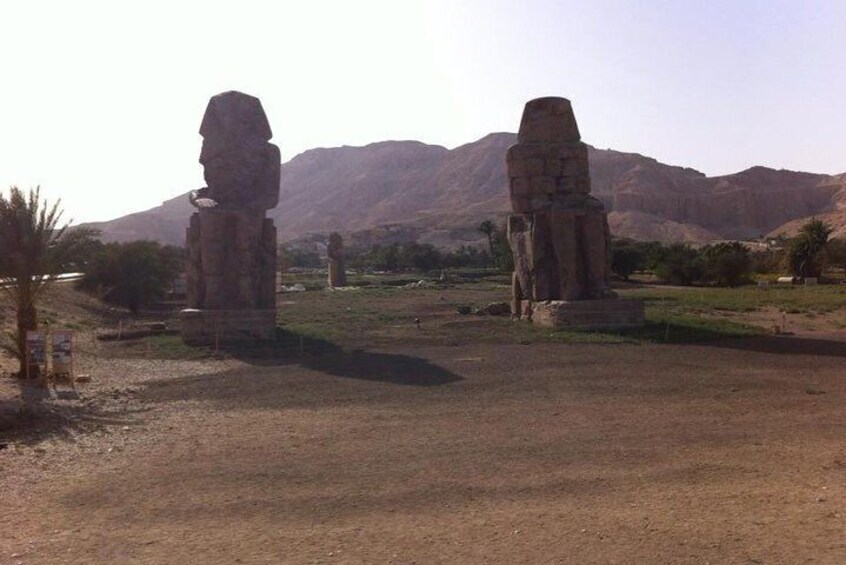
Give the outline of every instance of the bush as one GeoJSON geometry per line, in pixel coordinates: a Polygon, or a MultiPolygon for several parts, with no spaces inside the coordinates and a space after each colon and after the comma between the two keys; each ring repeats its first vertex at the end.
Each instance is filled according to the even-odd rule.
{"type": "Polygon", "coordinates": [[[443,266],[446,268],[458,268],[471,267],[475,268],[488,267],[491,263],[491,256],[487,251],[479,249],[475,247],[462,245],[459,249],[443,254],[443,266]]]}
{"type": "MultiPolygon", "coordinates": [[[[454,268],[473,267],[477,268],[490,266],[491,258],[487,251],[468,246],[462,246],[458,249],[453,251],[440,250],[429,244],[423,244],[413,242],[404,244],[376,245],[363,252],[352,249],[347,252],[348,263],[351,267],[360,269],[396,272],[408,271],[425,272],[454,268]]],[[[497,249],[497,235],[493,234],[494,248],[497,249]]]]}
{"type": "Polygon", "coordinates": [[[284,271],[291,267],[318,268],[322,266],[324,262],[316,251],[297,248],[289,248],[285,246],[280,246],[278,250],[279,262],[280,268],[284,271]]]}
{"type": "Polygon", "coordinates": [[[703,248],[701,252],[705,280],[712,281],[721,286],[735,287],[749,281],[752,263],[748,248],[739,242],[732,242],[728,243],[721,243],[703,248]]]}
{"type": "Polygon", "coordinates": [[[126,307],[134,314],[142,307],[162,298],[167,288],[174,280],[181,270],[184,259],[184,250],[171,246],[163,246],[153,241],[137,241],[128,243],[112,243],[104,245],[98,255],[94,257],[81,283],[82,288],[91,291],[97,291],[104,300],[126,307]]]}
{"type": "Polygon", "coordinates": [[[698,252],[687,244],[677,243],[656,250],[654,271],[656,276],[663,281],[671,284],[687,286],[702,278],[703,270],[702,261],[698,252]]]}
{"type": "Polygon", "coordinates": [[[826,244],[825,249],[826,262],[837,267],[846,272],[846,239],[842,238],[830,239],[826,244]]]}
{"type": "Polygon", "coordinates": [[[784,250],[766,250],[764,251],[758,251],[750,253],[751,265],[751,270],[757,274],[782,274],[785,255],[784,250]]]}
{"type": "Polygon", "coordinates": [[[642,270],[646,267],[647,255],[643,245],[630,240],[612,240],[612,271],[625,280],[629,280],[630,275],[635,272],[642,270]]]}
{"type": "Polygon", "coordinates": [[[495,232],[493,236],[493,265],[502,272],[510,272],[514,270],[514,263],[513,254],[507,236],[505,229],[500,229],[495,232]]]}

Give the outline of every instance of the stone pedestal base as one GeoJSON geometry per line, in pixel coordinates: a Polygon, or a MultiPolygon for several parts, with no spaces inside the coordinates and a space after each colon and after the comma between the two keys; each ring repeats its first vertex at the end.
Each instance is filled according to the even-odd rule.
{"type": "Polygon", "coordinates": [[[214,344],[216,340],[221,344],[242,341],[269,340],[275,338],[276,326],[276,309],[248,310],[209,310],[187,309],[180,312],[181,334],[184,342],[194,344],[214,344]]]}
{"type": "Polygon", "coordinates": [[[537,325],[545,327],[556,327],[581,330],[594,329],[636,327],[644,324],[644,302],[639,299],[597,299],[595,300],[567,301],[545,301],[533,303],[532,308],[532,322],[537,325]]]}

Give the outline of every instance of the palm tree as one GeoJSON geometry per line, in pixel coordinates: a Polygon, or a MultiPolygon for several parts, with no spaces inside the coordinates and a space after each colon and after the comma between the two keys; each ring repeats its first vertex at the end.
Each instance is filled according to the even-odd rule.
{"type": "Polygon", "coordinates": [[[802,226],[798,235],[790,240],[787,252],[787,258],[789,266],[795,275],[803,278],[820,276],[822,268],[821,260],[823,251],[832,232],[832,228],[819,219],[814,218],[802,226]]]}
{"type": "MultiPolygon", "coordinates": [[[[57,228],[62,212],[57,201],[51,206],[40,198],[40,188],[31,189],[28,194],[13,185],[6,196],[0,193],[0,288],[16,310],[16,330],[13,334],[13,344],[9,349],[20,361],[20,376],[27,374],[26,359],[26,332],[38,329],[37,305],[45,290],[61,272],[63,266],[79,244],[90,239],[91,232],[80,230],[68,232],[67,225],[57,228]]],[[[37,373],[39,367],[30,367],[30,374],[37,373]]]]}
{"type": "Polygon", "coordinates": [[[482,233],[487,237],[489,248],[489,252],[492,262],[494,258],[494,252],[493,235],[496,230],[494,223],[489,219],[488,219],[481,222],[477,228],[478,231],[482,233]]]}
{"type": "Polygon", "coordinates": [[[826,256],[831,263],[844,271],[844,275],[846,275],[846,238],[840,237],[833,239],[829,239],[826,244],[826,256]]]}

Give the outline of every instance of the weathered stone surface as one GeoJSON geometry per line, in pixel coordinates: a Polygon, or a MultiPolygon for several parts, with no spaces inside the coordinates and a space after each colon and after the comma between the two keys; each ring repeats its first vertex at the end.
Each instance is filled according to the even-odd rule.
{"type": "Polygon", "coordinates": [[[199,132],[202,137],[209,139],[216,139],[224,137],[245,138],[256,138],[268,142],[272,137],[272,132],[259,98],[235,91],[228,91],[212,97],[207,106],[199,132]]]}
{"type": "Polygon", "coordinates": [[[256,98],[236,91],[230,91],[212,97],[207,107],[200,130],[204,139],[199,162],[204,166],[204,177],[208,186],[198,192],[197,196],[211,199],[221,208],[268,210],[278,205],[280,165],[280,153],[278,147],[268,142],[272,134],[260,101],[256,98]]]}
{"type": "Polygon", "coordinates": [[[535,143],[576,142],[580,141],[580,135],[570,101],[559,97],[546,97],[532,100],[526,104],[518,133],[518,144],[527,143],[535,143]]]}
{"type": "Polygon", "coordinates": [[[519,283],[519,298],[536,301],[545,300],[579,300],[614,297],[609,285],[608,246],[609,241],[607,223],[604,212],[588,209],[554,210],[532,214],[515,214],[508,217],[507,231],[515,261],[515,275],[519,283]],[[592,245],[582,244],[584,240],[593,241],[592,245]]]}
{"type": "Polygon", "coordinates": [[[199,209],[192,215],[186,234],[187,253],[186,294],[190,315],[183,318],[183,335],[188,341],[203,324],[217,326],[225,337],[247,332],[252,321],[256,323],[254,335],[270,336],[270,326],[275,329],[277,241],[276,230],[271,219],[265,218],[265,211],[278,203],[280,158],[278,148],[268,142],[271,132],[259,99],[237,92],[227,92],[211,98],[200,131],[204,138],[200,159],[208,186],[193,193],[191,200],[199,209]]]}
{"type": "Polygon", "coordinates": [[[338,232],[332,232],[329,237],[329,242],[327,247],[328,265],[328,284],[330,288],[343,287],[347,285],[346,278],[345,263],[343,249],[343,238],[338,232]]]}
{"type": "Polygon", "coordinates": [[[189,308],[218,309],[234,309],[275,308],[276,233],[271,220],[264,218],[263,212],[209,209],[202,209],[192,217],[187,234],[188,257],[187,278],[187,304],[189,308]]]}
{"type": "MultiPolygon", "coordinates": [[[[610,234],[605,210],[602,202],[591,196],[587,146],[582,143],[570,102],[562,98],[542,98],[527,103],[518,135],[518,143],[509,149],[506,156],[513,213],[507,220],[507,232],[515,263],[512,310],[514,317],[538,319],[538,310],[531,305],[546,301],[564,301],[568,305],[576,301],[605,302],[616,296],[610,287],[610,234]]],[[[543,309],[540,314],[543,323],[548,319],[567,326],[571,321],[580,327],[592,320],[602,327],[602,312],[608,312],[610,317],[606,322],[613,322],[615,309],[595,306],[592,310],[578,307],[561,309],[561,314],[552,315],[543,309]],[[596,314],[577,316],[568,312],[582,312],[597,310],[596,314]]],[[[626,312],[635,307],[624,305],[619,308],[626,312]]]]}
{"type": "Polygon", "coordinates": [[[603,300],[557,301],[545,301],[532,304],[532,323],[544,327],[565,327],[571,329],[598,329],[605,328],[610,329],[641,326],[644,322],[644,305],[641,299],[605,299],[603,300]]]}

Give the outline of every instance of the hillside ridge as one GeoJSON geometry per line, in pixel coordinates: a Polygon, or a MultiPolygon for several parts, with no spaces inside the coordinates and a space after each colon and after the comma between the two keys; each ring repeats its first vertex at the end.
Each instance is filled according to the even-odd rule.
{"type": "MultiPolygon", "coordinates": [[[[281,165],[279,206],[268,212],[277,225],[280,241],[291,241],[314,233],[374,231],[383,226],[404,226],[412,237],[447,247],[480,240],[473,227],[486,218],[502,219],[509,211],[504,154],[517,138],[515,133],[496,132],[452,149],[413,140],[380,141],[361,146],[308,149],[281,165]]],[[[805,218],[821,216],[835,223],[836,233],[846,233],[846,174],[829,175],[756,166],[732,174],[709,177],[693,168],[662,163],[653,158],[636,153],[589,146],[592,191],[608,207],[611,230],[618,237],[699,243],[722,239],[745,239],[794,230],[805,218]]],[[[193,210],[183,193],[153,208],[111,220],[87,224],[101,230],[104,241],[151,239],[180,246],[184,240],[184,229],[193,210]]]]}

